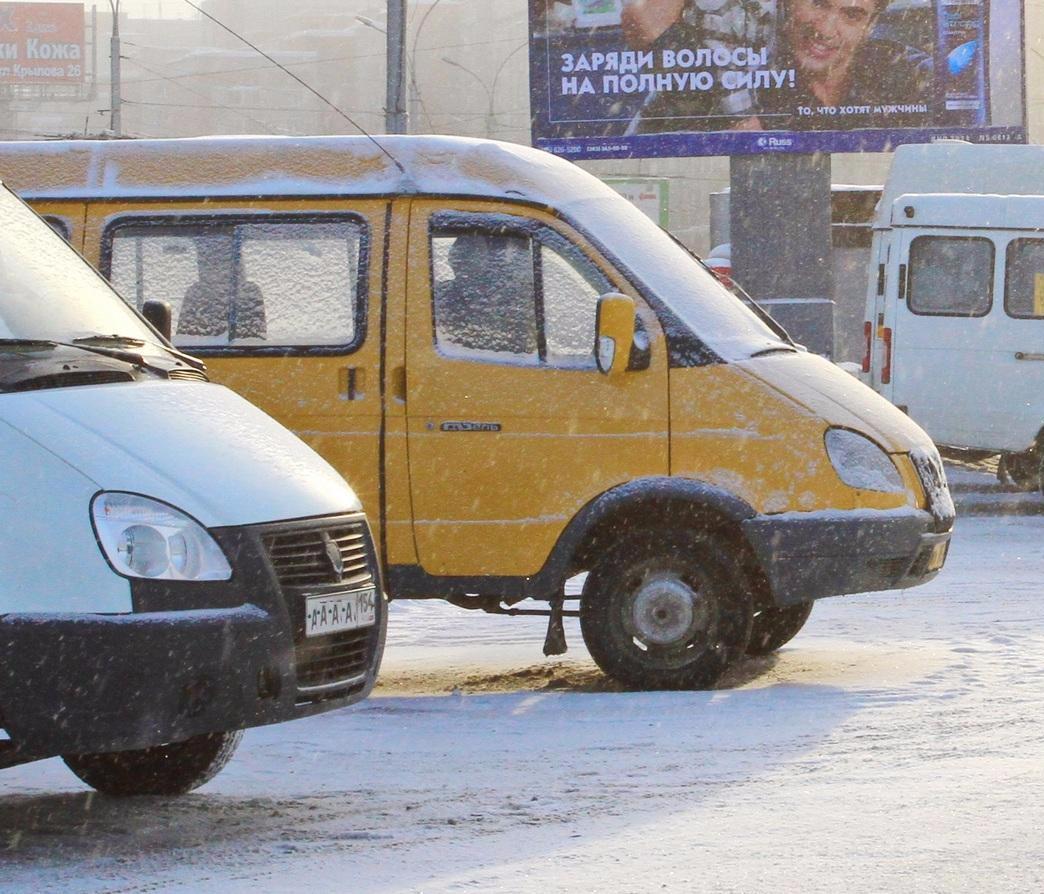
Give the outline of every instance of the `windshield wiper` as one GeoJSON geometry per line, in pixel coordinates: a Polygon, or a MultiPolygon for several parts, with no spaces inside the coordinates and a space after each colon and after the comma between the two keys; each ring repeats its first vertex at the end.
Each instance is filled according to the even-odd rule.
{"type": "Polygon", "coordinates": [[[76,345],[115,345],[137,347],[143,347],[146,343],[144,340],[132,337],[114,334],[108,335],[97,334],[73,339],[72,343],[76,345]]]}
{"type": "Polygon", "coordinates": [[[25,348],[50,348],[57,347],[58,343],[50,340],[40,339],[6,338],[0,338],[0,348],[6,347],[25,348]]]}
{"type": "MultiPolygon", "coordinates": [[[[140,353],[133,351],[123,351],[122,347],[140,348],[148,344],[144,339],[116,334],[96,334],[73,339],[71,344],[85,350],[89,350],[119,359],[127,359],[139,365],[151,367],[140,353]]],[[[155,345],[177,358],[181,362],[200,371],[205,370],[205,365],[195,358],[185,354],[175,348],[160,344],[155,345]]]]}

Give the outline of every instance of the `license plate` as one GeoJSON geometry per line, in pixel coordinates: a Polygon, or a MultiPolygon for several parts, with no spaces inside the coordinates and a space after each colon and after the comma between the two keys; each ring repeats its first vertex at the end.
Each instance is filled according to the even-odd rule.
{"type": "Polygon", "coordinates": [[[305,637],[318,636],[375,625],[376,616],[376,590],[372,588],[366,590],[307,597],[305,604],[305,637]]]}

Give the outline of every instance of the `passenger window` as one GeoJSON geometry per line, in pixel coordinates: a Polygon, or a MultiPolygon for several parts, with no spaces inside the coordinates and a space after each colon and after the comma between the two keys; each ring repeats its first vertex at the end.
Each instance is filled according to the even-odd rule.
{"type": "Polygon", "coordinates": [[[915,314],[969,317],[983,316],[989,312],[992,302],[994,263],[994,246],[991,240],[979,237],[947,237],[919,236],[911,242],[909,265],[909,307],[915,314]]]}
{"type": "Polygon", "coordinates": [[[365,268],[365,229],[359,220],[324,220],[206,221],[185,220],[116,225],[110,236],[109,275],[116,290],[139,307],[151,298],[172,304],[174,344],[187,348],[276,346],[281,347],[349,346],[356,342],[365,268]]]}
{"type": "Polygon", "coordinates": [[[1019,318],[1044,318],[1044,240],[1023,238],[1010,241],[1007,250],[1007,266],[1005,288],[1005,307],[1009,315],[1019,318]]]}
{"type": "Polygon", "coordinates": [[[451,355],[532,363],[538,361],[534,264],[531,240],[525,236],[472,231],[433,236],[432,243],[436,343],[443,352],[451,355]]]}
{"type": "Polygon", "coordinates": [[[567,368],[594,368],[595,319],[598,296],[612,290],[608,281],[587,258],[557,232],[525,220],[502,215],[479,218],[473,215],[439,215],[433,225],[431,244],[436,347],[445,355],[495,362],[511,362],[567,368]]]}

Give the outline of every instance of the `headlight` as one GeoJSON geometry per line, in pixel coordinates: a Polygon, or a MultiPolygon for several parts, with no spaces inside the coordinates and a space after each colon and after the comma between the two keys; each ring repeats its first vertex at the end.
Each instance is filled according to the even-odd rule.
{"type": "Polygon", "coordinates": [[[867,437],[846,429],[834,428],[827,431],[825,438],[826,451],[835,470],[842,481],[849,486],[858,489],[885,492],[905,492],[906,488],[897,469],[887,453],[867,437]]]}
{"type": "Polygon", "coordinates": [[[130,577],[171,580],[228,580],[232,574],[230,566],[221,549],[208,532],[193,519],[171,506],[143,496],[117,492],[102,492],[92,500],[91,511],[95,530],[103,552],[118,573],[130,577]]]}

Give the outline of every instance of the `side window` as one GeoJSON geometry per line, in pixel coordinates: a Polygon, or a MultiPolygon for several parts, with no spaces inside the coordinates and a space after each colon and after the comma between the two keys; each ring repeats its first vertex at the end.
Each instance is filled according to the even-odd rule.
{"type": "Polygon", "coordinates": [[[445,355],[469,359],[571,368],[594,368],[595,317],[598,297],[611,289],[610,283],[577,248],[555,231],[528,220],[507,215],[436,215],[430,236],[436,347],[445,355]]]}
{"type": "Polygon", "coordinates": [[[991,240],[979,237],[949,237],[919,236],[912,241],[910,249],[908,298],[910,310],[916,314],[969,317],[983,316],[988,313],[992,304],[994,265],[994,245],[991,240]]]}
{"type": "Polygon", "coordinates": [[[1044,319],[1044,240],[1021,238],[1009,243],[1006,256],[1007,264],[1005,282],[1005,307],[1008,314],[1014,317],[1044,319]]]}
{"type": "Polygon", "coordinates": [[[110,233],[109,274],[111,282],[124,298],[140,308],[145,300],[156,299],[171,303],[175,345],[190,348],[223,347],[304,347],[353,345],[358,338],[365,283],[366,232],[363,223],[355,219],[304,219],[222,220],[186,219],[115,225],[110,233]]]}
{"type": "Polygon", "coordinates": [[[459,231],[433,235],[432,244],[435,329],[437,346],[448,355],[529,362],[537,362],[538,354],[535,294],[535,270],[532,241],[529,236],[479,231],[459,231]]]}

